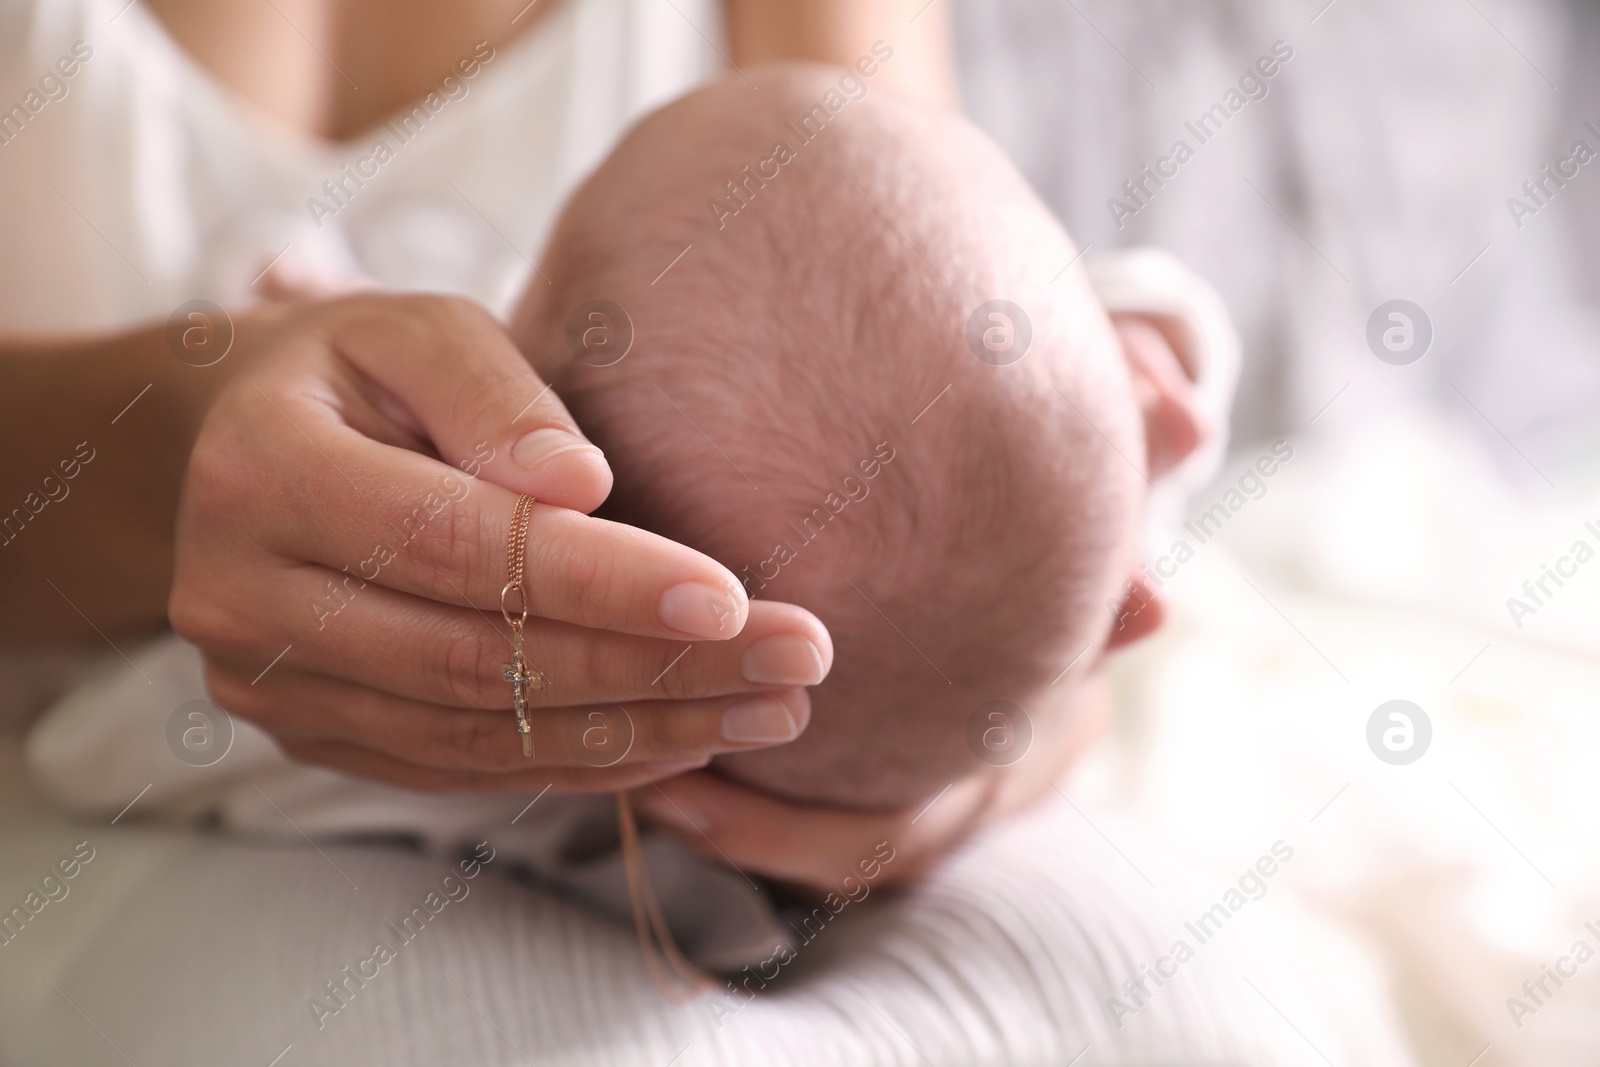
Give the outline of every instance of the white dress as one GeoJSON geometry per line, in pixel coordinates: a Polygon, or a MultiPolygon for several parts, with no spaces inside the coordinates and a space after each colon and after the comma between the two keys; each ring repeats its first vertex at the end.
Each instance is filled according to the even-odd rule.
{"type": "MultiPolygon", "coordinates": [[[[1367,1065],[1405,1062],[1385,1037],[1354,1039],[1287,975],[1281,945],[1264,952],[1247,932],[1188,966],[1129,1018],[1108,1010],[1126,982],[1168,950],[1184,918],[1145,879],[1177,884],[1182,872],[1136,871],[1071,807],[1058,803],[972,843],[915,890],[835,918],[768,989],[672,1007],[648,983],[631,930],[601,918],[616,871],[541,868],[553,828],[582,817],[582,805],[513,798],[421,798],[290,765],[243,722],[230,755],[209,769],[173,761],[162,732],[175,705],[200,694],[195,653],[169,638],[130,652],[143,674],[116,659],[36,725],[28,771],[81,813],[75,822],[27,781],[18,737],[0,744],[0,910],[22,901],[27,915],[0,934],[0,1063],[807,1064],[1321,1063],[1322,1051],[1367,1065]],[[498,859],[411,941],[392,928],[457,868],[449,844],[489,839],[498,859]],[[356,830],[415,832],[439,849],[422,853],[331,841],[356,830]],[[200,812],[229,832],[209,835],[147,819],[200,812]],[[63,856],[93,854],[67,882],[50,875],[63,856]],[[519,861],[551,885],[503,877],[519,861]],[[391,944],[393,959],[371,964],[375,941],[391,944]],[[1246,972],[1272,1000],[1240,984],[1246,972]]],[[[520,291],[560,202],[632,118],[717,69],[715,11],[689,0],[566,0],[527,35],[495,52],[407,137],[387,123],[336,147],[293,136],[232,97],[182,52],[141,5],[120,0],[0,0],[0,133],[0,329],[13,333],[108,329],[163,317],[191,298],[236,305],[279,257],[361,272],[386,287],[461,291],[504,315],[520,291]]],[[[1229,347],[1213,303],[1162,264],[1098,272],[1123,304],[1186,316],[1202,347],[1229,347]]],[[[752,904],[737,876],[695,865],[658,838],[653,847],[661,896],[717,921],[743,907],[748,931],[773,917],[752,904]]],[[[1225,359],[1203,384],[1225,399],[1231,375],[1225,359]]]]}
{"type": "Polygon", "coordinates": [[[9,331],[114,328],[165,316],[184,301],[203,297],[231,307],[248,298],[257,274],[279,254],[358,269],[384,286],[462,292],[503,314],[516,296],[560,203],[633,118],[690,88],[722,62],[708,41],[720,32],[716,8],[703,0],[539,0],[557,8],[453,86],[441,85],[439,110],[407,129],[385,122],[336,146],[299,134],[266,117],[218,83],[174,42],[144,5],[123,0],[3,0],[0,11],[0,107],[22,106],[27,117],[0,124],[0,178],[4,247],[0,257],[0,323],[9,331]],[[335,200],[324,189],[347,171],[377,173],[335,200]],[[81,41],[75,75],[63,79],[55,65],[81,41]],[[383,141],[393,159],[365,164],[383,141]],[[314,199],[338,209],[332,216],[307,205],[314,199]],[[61,89],[39,90],[46,76],[59,81],[61,89]]]}

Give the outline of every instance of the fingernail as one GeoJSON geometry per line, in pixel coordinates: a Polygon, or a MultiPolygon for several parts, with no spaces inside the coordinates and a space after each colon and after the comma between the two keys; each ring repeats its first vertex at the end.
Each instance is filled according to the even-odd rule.
{"type": "Polygon", "coordinates": [[[721,722],[721,733],[724,740],[734,743],[778,743],[793,740],[798,734],[798,728],[787,707],[775,698],[762,696],[750,698],[734,703],[724,711],[721,722]]]}
{"type": "Polygon", "coordinates": [[[553,428],[544,428],[527,433],[517,440],[511,450],[513,461],[525,470],[533,471],[558,456],[570,453],[581,453],[586,457],[604,464],[604,455],[597,447],[566,431],[553,428]]]}
{"type": "Polygon", "coordinates": [[[819,684],[826,674],[821,654],[809,640],[798,635],[777,635],[756,641],[746,651],[741,660],[741,675],[747,681],[755,684],[793,686],[809,686],[819,684]]]}
{"type": "Polygon", "coordinates": [[[710,639],[733,637],[740,628],[738,607],[724,589],[704,584],[689,582],[670,587],[662,596],[659,605],[659,618],[664,625],[689,635],[710,639]]]}
{"type": "Polygon", "coordinates": [[[668,824],[687,832],[709,834],[715,824],[705,814],[692,806],[663,795],[644,803],[645,812],[652,821],[668,824]]]}

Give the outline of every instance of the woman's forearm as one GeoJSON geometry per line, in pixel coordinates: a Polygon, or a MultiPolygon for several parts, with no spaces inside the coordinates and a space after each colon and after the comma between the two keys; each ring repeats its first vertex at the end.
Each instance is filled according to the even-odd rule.
{"type": "Polygon", "coordinates": [[[110,337],[75,340],[0,338],[0,520],[0,642],[90,640],[162,627],[171,578],[173,523],[186,461],[210,399],[239,363],[236,355],[204,369],[185,364],[168,347],[164,328],[158,325],[110,337]]]}
{"type": "Polygon", "coordinates": [[[881,40],[893,49],[893,60],[883,64],[878,80],[904,95],[942,106],[955,106],[957,98],[946,2],[922,0],[724,0],[733,62],[741,66],[767,61],[804,60],[850,66],[873,53],[872,44],[881,40]]]}

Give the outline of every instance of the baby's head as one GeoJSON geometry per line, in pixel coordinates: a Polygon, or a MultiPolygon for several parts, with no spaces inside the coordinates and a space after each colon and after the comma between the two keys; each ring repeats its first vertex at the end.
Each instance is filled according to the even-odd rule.
{"type": "Polygon", "coordinates": [[[705,551],[740,576],[751,596],[800,603],[829,626],[837,653],[830,678],[812,691],[812,724],[794,744],[726,759],[728,773],[799,799],[867,806],[904,804],[979,766],[968,725],[986,702],[1012,701],[1039,726],[1070,717],[1072,693],[1099,656],[1129,572],[1142,496],[1143,429],[1121,348],[1078,268],[1070,241],[994,146],[964,122],[869,93],[864,77],[789,66],[722,81],[644,119],[568,205],[543,267],[514,323],[514,333],[612,464],[617,483],[603,513],[705,551]]]}

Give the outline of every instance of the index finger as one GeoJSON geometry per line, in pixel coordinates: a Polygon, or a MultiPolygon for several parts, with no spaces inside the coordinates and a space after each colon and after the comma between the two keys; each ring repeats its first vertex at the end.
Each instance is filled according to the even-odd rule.
{"type": "MultiPolygon", "coordinates": [[[[304,507],[276,508],[262,517],[253,534],[281,556],[316,563],[349,576],[346,585],[376,584],[395,591],[497,614],[508,573],[508,539],[518,493],[467,475],[419,453],[370,440],[315,408],[308,408],[301,423],[312,436],[299,444],[307,454],[297,488],[307,503],[340,502],[338,507],[318,507],[316,523],[306,522],[304,507]]],[[[733,573],[712,558],[657,534],[535,500],[523,550],[529,614],[591,628],[652,637],[722,641],[740,633],[748,616],[749,599],[733,573]]],[[[296,441],[277,444],[277,463],[296,441]]]]}
{"type": "Polygon", "coordinates": [[[366,294],[336,302],[327,337],[336,352],[415,416],[434,447],[450,465],[470,464],[490,481],[558,505],[587,513],[600,505],[611,489],[612,475],[601,451],[587,440],[559,398],[538,375],[501,326],[486,310],[462,298],[423,294],[402,296],[366,294]],[[488,459],[478,450],[487,445],[488,459]]]}

